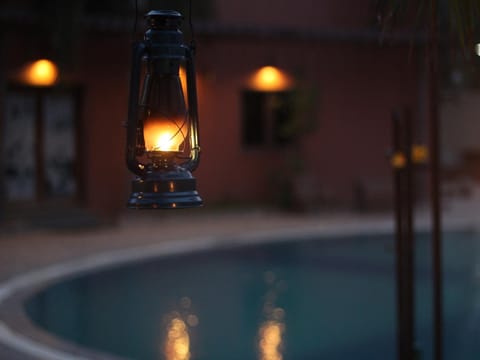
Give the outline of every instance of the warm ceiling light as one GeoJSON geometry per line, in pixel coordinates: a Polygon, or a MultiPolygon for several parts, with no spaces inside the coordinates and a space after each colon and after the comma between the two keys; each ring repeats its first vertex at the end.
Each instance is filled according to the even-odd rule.
{"type": "Polygon", "coordinates": [[[249,78],[248,85],[252,90],[263,91],[283,91],[291,89],[293,86],[294,81],[290,75],[276,67],[270,66],[264,66],[258,70],[249,78]]]}
{"type": "Polygon", "coordinates": [[[49,86],[53,85],[56,81],[58,76],[58,69],[56,65],[52,61],[45,59],[41,59],[28,64],[25,68],[22,75],[24,82],[29,85],[34,86],[49,86]]]}

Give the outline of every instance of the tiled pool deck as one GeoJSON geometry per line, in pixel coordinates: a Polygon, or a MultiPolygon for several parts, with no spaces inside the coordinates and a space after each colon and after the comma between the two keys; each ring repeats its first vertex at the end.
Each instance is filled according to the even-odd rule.
{"type": "MultiPolygon", "coordinates": [[[[87,270],[131,259],[171,252],[180,252],[215,246],[227,246],[232,243],[288,239],[296,237],[321,236],[328,238],[328,234],[343,234],[381,232],[392,232],[393,225],[391,213],[362,215],[345,213],[305,215],[278,213],[259,210],[243,211],[213,212],[200,210],[175,212],[140,212],[126,213],[116,225],[70,229],[31,229],[27,231],[4,231],[0,235],[0,359],[55,359],[55,354],[61,354],[56,358],[65,359],[62,354],[75,352],[75,348],[63,347],[60,353],[48,352],[49,347],[36,346],[40,341],[58,349],[58,341],[45,334],[41,336],[20,311],[19,299],[36,286],[76,271],[87,270]],[[35,338],[34,342],[29,341],[31,337],[35,338]]],[[[476,227],[480,216],[480,206],[475,202],[450,205],[444,215],[445,227],[466,228],[476,227]]],[[[417,228],[428,229],[428,212],[418,211],[417,228]]],[[[70,359],[101,358],[93,354],[82,353],[70,359]]]]}

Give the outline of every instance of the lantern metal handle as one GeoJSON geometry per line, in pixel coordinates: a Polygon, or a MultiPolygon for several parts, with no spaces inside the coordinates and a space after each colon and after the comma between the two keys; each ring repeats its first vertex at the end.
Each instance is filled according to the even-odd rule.
{"type": "Polygon", "coordinates": [[[199,131],[198,120],[198,106],[196,88],[196,84],[194,60],[194,51],[190,48],[186,48],[186,76],[188,99],[188,111],[190,123],[190,131],[191,153],[190,160],[185,163],[185,167],[190,171],[194,171],[198,167],[200,159],[199,131]]]}
{"type": "Polygon", "coordinates": [[[146,169],[145,165],[137,161],[137,143],[138,131],[136,119],[139,113],[138,108],[138,103],[140,84],[141,65],[142,57],[146,51],[146,45],[142,42],[136,42],[133,44],[132,59],[132,66],[130,82],[130,88],[129,103],[127,125],[127,139],[126,160],[129,170],[140,177],[146,173],[146,169]]]}

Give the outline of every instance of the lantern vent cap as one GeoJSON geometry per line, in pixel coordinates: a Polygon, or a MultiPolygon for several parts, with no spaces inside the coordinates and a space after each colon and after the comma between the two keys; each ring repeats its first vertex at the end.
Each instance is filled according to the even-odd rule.
{"type": "Polygon", "coordinates": [[[145,16],[146,21],[147,25],[150,29],[161,30],[174,30],[179,28],[182,22],[183,18],[182,14],[177,11],[173,10],[150,10],[145,16]]]}

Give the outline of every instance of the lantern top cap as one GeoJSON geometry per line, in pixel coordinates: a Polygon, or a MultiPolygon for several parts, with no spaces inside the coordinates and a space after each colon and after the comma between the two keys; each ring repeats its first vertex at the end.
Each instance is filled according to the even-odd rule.
{"type": "Polygon", "coordinates": [[[145,16],[146,21],[149,28],[159,30],[174,30],[179,28],[183,19],[182,14],[177,11],[173,10],[150,10],[145,16]]]}

